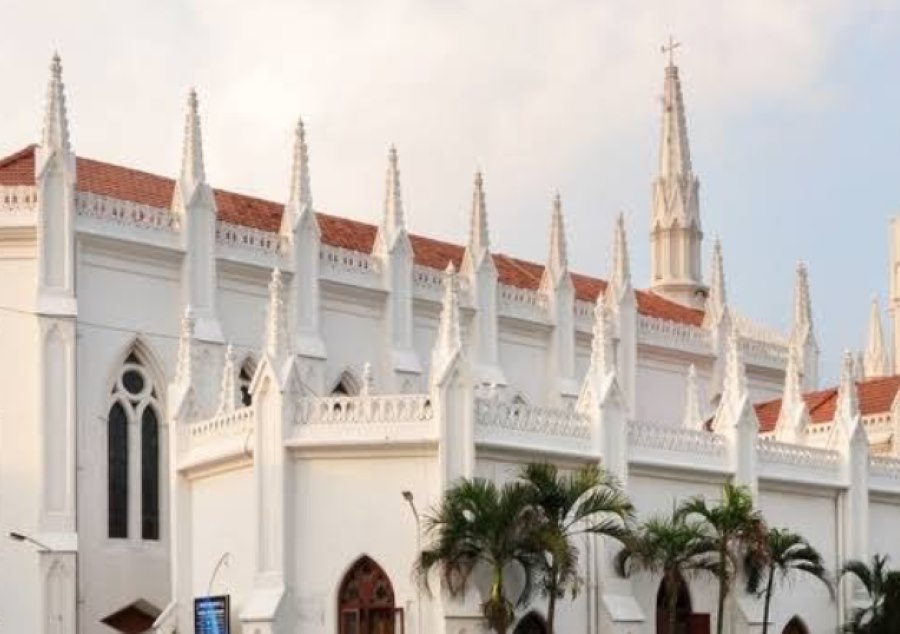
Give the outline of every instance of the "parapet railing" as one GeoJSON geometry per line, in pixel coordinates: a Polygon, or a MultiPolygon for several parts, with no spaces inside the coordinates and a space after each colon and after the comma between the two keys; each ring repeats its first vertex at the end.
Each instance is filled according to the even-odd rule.
{"type": "Polygon", "coordinates": [[[317,425],[378,425],[388,423],[419,423],[429,421],[435,416],[430,396],[425,394],[412,395],[344,396],[320,397],[306,397],[299,401],[295,423],[302,426],[317,425]]]}
{"type": "Polygon", "coordinates": [[[586,440],[590,438],[590,422],[587,416],[573,410],[562,408],[536,407],[523,404],[503,401],[495,398],[475,398],[475,425],[481,427],[553,437],[586,440]]]}
{"type": "Polygon", "coordinates": [[[690,429],[681,427],[634,421],[630,421],[628,428],[628,438],[630,447],[713,456],[724,456],[726,452],[725,440],[723,436],[710,431],[690,429]]]}

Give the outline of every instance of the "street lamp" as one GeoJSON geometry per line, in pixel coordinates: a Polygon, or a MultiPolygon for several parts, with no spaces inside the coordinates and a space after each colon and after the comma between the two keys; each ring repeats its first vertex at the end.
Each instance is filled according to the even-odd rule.
{"type": "MultiPolygon", "coordinates": [[[[414,517],[416,525],[416,558],[418,559],[421,555],[422,550],[421,545],[421,522],[419,514],[415,504],[412,492],[408,490],[404,490],[401,495],[407,503],[414,517]]],[[[422,599],[421,584],[417,584],[417,634],[422,634],[422,599]]]]}
{"type": "Polygon", "coordinates": [[[26,542],[31,544],[37,548],[40,552],[54,552],[54,549],[43,543],[23,533],[12,531],[7,535],[11,540],[19,542],[26,542]]]}
{"type": "Polygon", "coordinates": [[[216,577],[220,569],[223,565],[227,567],[230,560],[230,552],[224,552],[220,557],[212,572],[207,588],[207,596],[211,596],[212,588],[216,577]]]}

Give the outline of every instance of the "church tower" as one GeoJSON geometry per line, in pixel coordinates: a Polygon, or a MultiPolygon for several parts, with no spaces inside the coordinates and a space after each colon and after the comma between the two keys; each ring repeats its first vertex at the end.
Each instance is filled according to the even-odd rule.
{"type": "Polygon", "coordinates": [[[665,75],[659,156],[659,171],[652,188],[651,247],[652,272],[651,289],[656,292],[682,304],[702,308],[706,291],[702,282],[701,257],[702,235],[699,211],[699,181],[692,171],[685,112],[679,75],[673,54],[678,44],[671,41],[662,49],[669,54],[669,62],[665,70],[665,75]]]}

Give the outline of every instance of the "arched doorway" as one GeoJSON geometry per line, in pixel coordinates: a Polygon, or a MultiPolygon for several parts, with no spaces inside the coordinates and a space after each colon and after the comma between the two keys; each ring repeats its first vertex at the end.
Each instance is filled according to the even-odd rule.
{"type": "Polygon", "coordinates": [[[683,579],[679,579],[676,601],[676,622],[674,632],[669,630],[669,615],[668,611],[669,597],[665,584],[661,583],[657,594],[656,629],[657,634],[708,634],[710,630],[710,620],[708,614],[697,614],[693,612],[688,585],[683,579]]]}
{"type": "Polygon", "coordinates": [[[390,579],[381,567],[368,556],[361,556],[351,567],[342,580],[338,594],[339,620],[339,634],[403,634],[403,608],[396,608],[394,591],[390,579]]]}
{"type": "Polygon", "coordinates": [[[542,616],[535,612],[530,612],[519,621],[514,630],[514,634],[546,634],[547,630],[546,622],[542,616]]]}
{"type": "Polygon", "coordinates": [[[799,617],[795,616],[788,622],[782,632],[782,634],[809,634],[809,631],[804,622],[799,617]]]}

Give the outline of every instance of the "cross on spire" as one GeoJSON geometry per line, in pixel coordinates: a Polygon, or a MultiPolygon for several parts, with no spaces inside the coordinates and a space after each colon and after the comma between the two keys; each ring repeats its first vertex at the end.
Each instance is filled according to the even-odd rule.
{"type": "Polygon", "coordinates": [[[675,66],[674,60],[674,56],[675,50],[681,46],[681,43],[674,40],[674,38],[670,35],[667,43],[663,44],[660,48],[662,53],[668,55],[668,61],[671,68],[675,66]]]}

